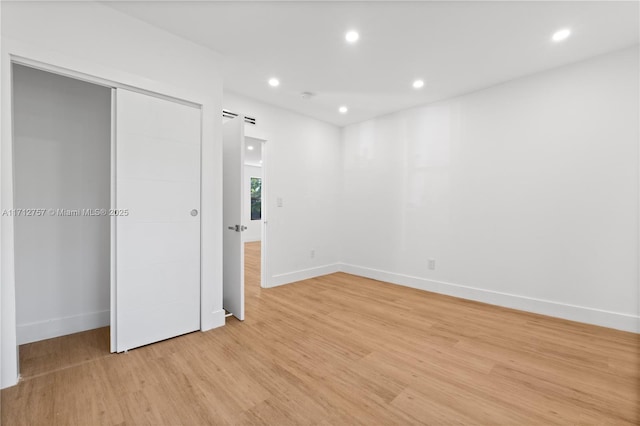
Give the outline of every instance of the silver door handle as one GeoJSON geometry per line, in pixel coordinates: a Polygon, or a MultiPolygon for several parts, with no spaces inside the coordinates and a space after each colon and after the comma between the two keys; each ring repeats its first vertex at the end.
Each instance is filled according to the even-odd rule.
{"type": "Polygon", "coordinates": [[[240,232],[240,225],[237,225],[233,226],[228,226],[228,229],[231,230],[235,230],[236,232],[240,232]]]}
{"type": "Polygon", "coordinates": [[[240,226],[240,231],[244,231],[248,229],[247,226],[240,226]]]}
{"type": "Polygon", "coordinates": [[[192,217],[193,215],[194,217],[198,215],[198,210],[196,209],[192,209],[190,213],[192,217]]]}

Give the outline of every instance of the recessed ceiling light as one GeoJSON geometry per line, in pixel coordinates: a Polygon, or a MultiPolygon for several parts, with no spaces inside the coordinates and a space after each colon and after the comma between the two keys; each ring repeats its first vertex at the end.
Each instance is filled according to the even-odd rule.
{"type": "Polygon", "coordinates": [[[262,164],[263,162],[263,160],[260,160],[259,163],[262,164]]]}
{"type": "Polygon", "coordinates": [[[355,43],[359,38],[359,33],[355,31],[348,31],[345,36],[346,41],[350,43],[355,43]]]}
{"type": "Polygon", "coordinates": [[[424,85],[424,81],[419,79],[417,80],[415,80],[412,85],[414,87],[412,88],[418,89],[422,88],[424,85]]]}
{"type": "Polygon", "coordinates": [[[250,145],[248,146],[247,147],[248,150],[253,150],[254,148],[254,147],[250,145]]]}
{"type": "Polygon", "coordinates": [[[562,41],[566,39],[570,36],[571,32],[569,29],[563,29],[554,33],[552,37],[552,40],[556,42],[562,41]]]}
{"type": "Polygon", "coordinates": [[[343,114],[346,114],[348,112],[348,108],[345,106],[340,106],[339,108],[339,112],[343,114]]]}
{"type": "Polygon", "coordinates": [[[270,86],[275,87],[279,86],[280,83],[278,79],[276,78],[270,78],[268,82],[270,86]]]}

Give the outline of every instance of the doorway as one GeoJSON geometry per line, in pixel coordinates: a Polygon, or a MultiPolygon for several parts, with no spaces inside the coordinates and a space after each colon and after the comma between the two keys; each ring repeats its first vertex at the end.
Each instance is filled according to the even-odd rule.
{"type": "Polygon", "coordinates": [[[8,211],[15,229],[16,334],[23,377],[41,374],[114,352],[122,352],[201,329],[201,149],[202,121],[201,105],[138,90],[93,82],[91,77],[82,80],[15,63],[12,67],[12,90],[14,197],[12,210],[8,211]],[[39,361],[38,368],[28,369],[32,360],[39,361]]]}
{"type": "Polygon", "coordinates": [[[245,201],[244,206],[245,211],[244,216],[247,228],[243,235],[243,239],[245,250],[245,291],[248,298],[256,296],[260,292],[260,288],[264,287],[262,282],[263,276],[261,272],[263,263],[262,256],[264,252],[262,248],[264,231],[266,218],[264,206],[265,174],[263,173],[265,140],[245,135],[244,187],[243,188],[245,201]]]}
{"type": "Polygon", "coordinates": [[[67,363],[78,363],[78,357],[93,358],[109,354],[110,297],[110,256],[111,244],[109,215],[87,214],[86,209],[97,212],[109,210],[111,203],[111,88],[74,79],[13,63],[14,207],[16,299],[17,338],[22,376],[27,377],[39,374],[46,370],[64,368],[67,363]],[[71,350],[80,340],[64,342],[60,350],[52,350],[45,340],[84,331],[82,340],[87,340],[80,351],[71,350]],[[46,355],[49,359],[45,365],[37,359],[46,355]]]}
{"type": "Polygon", "coordinates": [[[266,266],[267,215],[266,154],[266,140],[246,135],[245,116],[233,114],[234,118],[227,120],[223,119],[223,152],[224,156],[223,173],[224,212],[223,216],[224,228],[223,306],[228,316],[233,316],[242,322],[245,317],[245,303],[247,295],[252,296],[259,295],[260,289],[268,286],[266,266]]]}

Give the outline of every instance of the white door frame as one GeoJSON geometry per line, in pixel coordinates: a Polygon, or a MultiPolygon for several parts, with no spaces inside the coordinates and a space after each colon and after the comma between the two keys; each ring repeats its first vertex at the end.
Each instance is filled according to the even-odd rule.
{"type": "Polygon", "coordinates": [[[261,219],[262,223],[261,232],[261,280],[260,284],[261,288],[268,288],[268,279],[267,266],[268,264],[266,260],[268,252],[267,249],[268,234],[267,230],[268,226],[268,192],[269,182],[267,178],[267,140],[263,139],[260,139],[262,144],[262,171],[261,194],[261,219]]]}
{"type": "MultiPolygon", "coordinates": [[[[113,353],[117,351],[117,327],[115,327],[117,320],[117,288],[116,284],[117,270],[117,265],[116,261],[117,255],[116,247],[117,241],[117,216],[111,216],[110,219],[110,324],[110,352],[113,353]]],[[[111,138],[110,142],[111,146],[110,173],[110,204],[111,208],[117,208],[117,177],[116,172],[117,168],[116,160],[117,156],[116,141],[116,117],[117,89],[111,87],[111,138]]]]}
{"type": "Polygon", "coordinates": [[[267,233],[266,231],[268,219],[266,199],[267,200],[268,183],[266,177],[266,152],[267,140],[262,138],[246,134],[248,124],[245,123],[245,139],[249,138],[253,141],[261,144],[261,158],[262,162],[260,166],[262,175],[261,180],[262,191],[261,200],[261,218],[260,243],[261,247],[260,272],[260,288],[268,288],[267,281],[268,273],[267,275],[266,248],[267,233]]]}
{"type": "Polygon", "coordinates": [[[269,183],[268,174],[268,139],[255,129],[254,125],[245,123],[245,136],[262,142],[262,216],[261,245],[261,280],[260,284],[261,288],[270,288],[269,282],[268,265],[267,259],[268,255],[268,239],[269,235],[268,228],[269,209],[268,208],[268,198],[269,183]]]}
{"type": "MultiPolygon", "coordinates": [[[[0,110],[2,121],[0,152],[0,190],[2,209],[13,209],[14,205],[13,141],[12,78],[12,64],[15,63],[40,69],[45,71],[112,88],[123,88],[201,108],[201,137],[203,141],[207,138],[213,139],[214,117],[210,112],[217,104],[213,99],[205,94],[198,93],[109,68],[101,64],[89,62],[35,46],[3,38],[3,50],[0,57],[2,97],[0,110]]],[[[0,248],[1,283],[0,288],[2,339],[0,343],[2,388],[14,385],[19,381],[19,363],[17,338],[14,255],[14,219],[10,216],[2,217],[0,248]]],[[[220,304],[219,309],[211,309],[212,305],[211,300],[216,298],[214,286],[204,286],[204,272],[208,273],[206,279],[214,280],[212,268],[221,266],[221,258],[214,261],[214,267],[205,269],[205,256],[214,256],[218,248],[207,245],[207,253],[203,253],[205,244],[201,244],[201,331],[224,325],[224,312],[221,308],[221,299],[214,304],[220,304]]],[[[203,222],[201,229],[201,240],[207,232],[214,232],[214,238],[222,239],[220,234],[206,227],[203,222]]],[[[214,159],[208,159],[203,150],[204,143],[201,145],[201,167],[214,159]]],[[[205,194],[208,189],[201,175],[201,194],[205,194]]],[[[202,210],[215,204],[209,202],[207,207],[203,201],[202,210]]]]}

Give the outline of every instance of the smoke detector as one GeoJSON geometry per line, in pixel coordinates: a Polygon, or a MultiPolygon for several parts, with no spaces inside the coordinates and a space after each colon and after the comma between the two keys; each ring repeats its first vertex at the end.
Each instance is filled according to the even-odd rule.
{"type": "Polygon", "coordinates": [[[315,94],[311,92],[302,92],[300,95],[302,99],[307,100],[309,100],[315,96],[315,94]]]}

